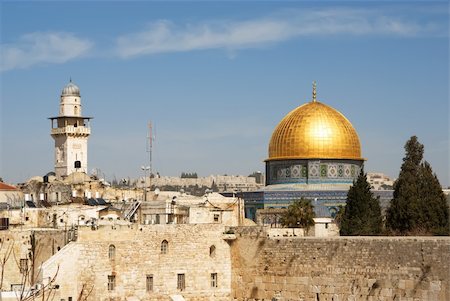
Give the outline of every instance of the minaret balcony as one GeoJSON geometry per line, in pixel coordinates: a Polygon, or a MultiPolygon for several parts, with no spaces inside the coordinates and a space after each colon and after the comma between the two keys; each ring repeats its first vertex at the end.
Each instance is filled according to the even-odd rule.
{"type": "Polygon", "coordinates": [[[67,127],[57,128],[52,128],[51,131],[51,135],[64,135],[66,134],[75,135],[87,136],[91,134],[90,128],[81,126],[76,127],[72,126],[65,126],[67,127]]]}

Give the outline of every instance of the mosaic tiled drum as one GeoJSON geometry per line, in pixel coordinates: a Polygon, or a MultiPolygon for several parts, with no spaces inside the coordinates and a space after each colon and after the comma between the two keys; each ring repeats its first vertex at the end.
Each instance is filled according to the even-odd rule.
{"type": "Polygon", "coordinates": [[[313,100],[296,108],[285,116],[274,130],[269,145],[269,157],[266,161],[266,185],[291,183],[314,184],[330,183],[343,184],[351,183],[358,175],[364,160],[361,156],[361,147],[357,133],[348,119],[335,109],[316,100],[314,86],[313,95],[313,100]]]}

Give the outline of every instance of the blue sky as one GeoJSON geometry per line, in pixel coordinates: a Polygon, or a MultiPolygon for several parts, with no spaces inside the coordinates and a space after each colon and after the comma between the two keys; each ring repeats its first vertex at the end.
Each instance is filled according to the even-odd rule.
{"type": "Polygon", "coordinates": [[[51,124],[46,118],[57,114],[60,93],[71,77],[81,90],[84,116],[94,116],[89,144],[89,169],[98,168],[110,179],[142,176],[141,165],[147,164],[146,141],[148,120],[154,123],[153,167],[163,175],[178,175],[182,172],[195,172],[203,176],[214,174],[248,174],[263,169],[271,133],[283,116],[297,106],[311,99],[311,81],[318,81],[318,99],[342,112],[352,123],[359,134],[366,163],[366,171],[381,172],[397,177],[404,153],[403,145],[410,136],[416,135],[425,146],[425,156],[444,185],[449,185],[449,31],[449,11],[447,2],[305,2],[237,2],[105,2],[31,2],[1,1],[1,146],[0,175],[8,182],[21,182],[34,175],[42,175],[53,169],[53,141],[49,134],[51,124]]]}

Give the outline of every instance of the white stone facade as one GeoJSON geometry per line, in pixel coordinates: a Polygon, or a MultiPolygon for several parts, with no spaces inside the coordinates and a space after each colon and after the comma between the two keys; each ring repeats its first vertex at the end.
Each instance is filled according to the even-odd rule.
{"type": "Polygon", "coordinates": [[[77,299],[83,286],[88,290],[93,289],[88,300],[171,300],[169,295],[181,295],[186,300],[230,300],[231,292],[231,257],[229,244],[221,237],[226,228],[221,224],[186,225],[133,225],[126,226],[100,227],[96,230],[86,227],[80,228],[78,241],[69,244],[43,264],[43,280],[51,278],[58,272],[55,283],[60,286],[56,292],[55,300],[77,299]],[[179,275],[184,275],[184,288],[180,289],[179,275]],[[162,241],[167,241],[167,249],[162,251],[162,241]],[[152,286],[148,287],[147,278],[151,276],[152,286]],[[110,282],[113,277],[114,285],[110,282]]]}
{"type": "Polygon", "coordinates": [[[90,134],[89,117],[82,117],[82,111],[81,98],[79,88],[71,82],[64,89],[61,96],[59,113],[58,117],[50,117],[52,124],[51,135],[55,141],[55,171],[57,178],[63,178],[74,172],[82,172],[87,173],[88,169],[87,164],[88,138],[90,134]]]}

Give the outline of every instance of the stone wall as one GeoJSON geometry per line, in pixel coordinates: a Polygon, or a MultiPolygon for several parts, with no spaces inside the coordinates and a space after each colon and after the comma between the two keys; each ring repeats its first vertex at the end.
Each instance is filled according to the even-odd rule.
{"type": "Polygon", "coordinates": [[[40,265],[54,254],[58,252],[65,244],[66,238],[66,234],[63,230],[49,229],[18,230],[10,230],[0,231],[0,268],[3,273],[3,282],[0,281],[0,288],[5,291],[10,290],[12,286],[17,286],[25,283],[27,287],[28,285],[38,283],[40,265]],[[26,270],[21,271],[20,266],[21,259],[26,261],[26,270]],[[34,235],[35,243],[35,247],[32,249],[32,235],[34,235]],[[34,263],[32,260],[33,256],[29,254],[34,249],[34,263]],[[34,267],[34,272],[30,270],[34,267]]]}
{"type": "Polygon", "coordinates": [[[450,237],[347,237],[325,238],[269,238],[263,228],[241,228],[235,230],[237,239],[231,243],[232,265],[232,297],[236,300],[293,300],[334,301],[372,300],[445,301],[450,300],[450,237]]]}
{"type": "Polygon", "coordinates": [[[77,300],[82,289],[86,291],[93,289],[87,300],[171,300],[169,295],[181,295],[187,300],[230,300],[231,284],[231,262],[229,245],[222,237],[225,227],[219,224],[204,224],[200,225],[184,224],[154,225],[132,225],[126,226],[102,226],[95,230],[87,227],[80,227],[77,242],[71,242],[43,265],[43,280],[47,279],[58,272],[55,284],[59,285],[59,289],[55,291],[55,300],[77,300]],[[177,289],[177,274],[185,274],[185,290],[177,289]],[[153,291],[146,290],[146,275],[153,275],[153,291]],[[108,287],[108,276],[115,275],[115,287],[111,291],[108,287]],[[217,287],[211,287],[211,273],[217,273],[218,283],[217,287]],[[168,252],[164,255],[161,250],[161,244],[164,239],[168,242],[168,252]],[[115,255],[113,259],[109,258],[109,248],[112,244],[115,248],[115,255]],[[213,254],[210,254],[210,246],[214,246],[213,254]]]}

